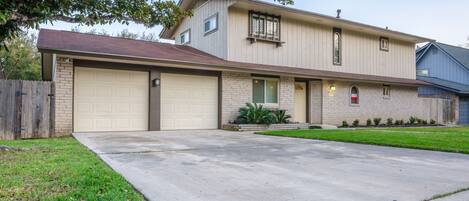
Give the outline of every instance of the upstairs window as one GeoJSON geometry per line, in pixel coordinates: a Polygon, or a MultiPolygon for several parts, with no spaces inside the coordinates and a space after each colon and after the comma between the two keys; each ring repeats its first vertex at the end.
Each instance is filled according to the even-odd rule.
{"type": "Polygon", "coordinates": [[[389,38],[384,37],[380,37],[380,50],[383,51],[387,51],[385,52],[389,51],[389,38]]]}
{"type": "Polygon", "coordinates": [[[279,83],[278,79],[272,78],[257,78],[253,79],[253,101],[254,103],[267,104],[278,104],[278,93],[279,95],[278,89],[279,91],[278,83],[279,83]]]}
{"type": "Polygon", "coordinates": [[[182,44],[186,44],[190,43],[191,37],[190,30],[191,29],[187,30],[180,34],[180,43],[182,44]]]}
{"type": "Polygon", "coordinates": [[[204,34],[207,35],[214,32],[218,30],[218,13],[216,14],[211,16],[204,21],[204,34]]]}
{"type": "Polygon", "coordinates": [[[353,85],[350,89],[350,104],[353,105],[358,105],[359,103],[359,91],[358,87],[354,86],[353,85]]]}
{"type": "Polygon", "coordinates": [[[383,98],[390,98],[391,96],[391,87],[388,85],[383,85],[383,98]]]}
{"type": "Polygon", "coordinates": [[[341,65],[342,63],[342,33],[341,29],[337,28],[333,28],[333,64],[336,65],[341,65]]]}
{"type": "Polygon", "coordinates": [[[249,37],[253,38],[269,40],[276,41],[280,41],[280,16],[271,15],[253,11],[249,11],[249,37]]]}
{"type": "Polygon", "coordinates": [[[417,75],[420,76],[429,76],[429,70],[427,69],[420,69],[418,70],[417,71],[417,75]]]}

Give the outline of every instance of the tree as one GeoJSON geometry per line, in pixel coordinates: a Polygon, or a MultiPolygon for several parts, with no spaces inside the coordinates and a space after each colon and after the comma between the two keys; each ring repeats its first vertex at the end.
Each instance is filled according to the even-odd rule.
{"type": "MultiPolygon", "coordinates": [[[[135,39],[141,40],[159,42],[158,35],[153,33],[148,33],[144,32],[140,34],[131,32],[127,29],[123,29],[122,31],[114,35],[113,36],[122,38],[135,39]]],[[[75,27],[71,29],[71,31],[98,35],[111,36],[112,35],[105,30],[104,29],[99,31],[95,29],[92,29],[88,31],[82,31],[79,27],[75,27]]]]}
{"type": "Polygon", "coordinates": [[[27,35],[29,34],[21,32],[18,36],[8,40],[5,42],[9,49],[0,49],[0,79],[9,79],[32,80],[41,80],[41,64],[40,55],[37,50],[35,45],[37,37],[33,34],[27,35]]]}
{"type": "Polygon", "coordinates": [[[294,4],[294,0],[274,0],[277,2],[283,5],[293,5],[294,4]]]}
{"type": "Polygon", "coordinates": [[[140,0],[89,0],[85,1],[79,0],[70,0],[50,1],[28,0],[17,1],[11,0],[5,1],[0,1],[0,45],[4,46],[5,41],[19,35],[22,29],[34,28],[38,28],[40,23],[59,21],[82,24],[91,26],[97,24],[110,24],[115,22],[125,24],[132,22],[145,25],[147,27],[152,27],[156,25],[161,25],[167,28],[172,26],[184,16],[192,15],[190,11],[182,11],[174,1],[170,0],[158,0],[154,1],[140,0]]]}

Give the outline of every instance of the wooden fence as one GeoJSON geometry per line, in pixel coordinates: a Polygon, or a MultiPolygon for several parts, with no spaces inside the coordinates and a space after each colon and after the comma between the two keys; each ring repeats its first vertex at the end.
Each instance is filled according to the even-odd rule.
{"type": "Polygon", "coordinates": [[[9,80],[0,80],[0,139],[17,139],[40,138],[54,137],[54,123],[55,107],[53,94],[54,88],[53,82],[31,81],[9,80]]]}
{"type": "Polygon", "coordinates": [[[456,112],[457,108],[456,107],[455,100],[449,97],[446,98],[444,97],[433,98],[429,97],[424,97],[423,100],[424,107],[425,107],[428,113],[428,118],[436,120],[438,123],[447,124],[455,124],[457,121],[456,116],[456,112]]]}

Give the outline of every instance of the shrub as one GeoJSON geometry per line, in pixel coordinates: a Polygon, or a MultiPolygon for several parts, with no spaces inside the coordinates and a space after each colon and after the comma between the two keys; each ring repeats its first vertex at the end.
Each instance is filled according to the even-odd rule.
{"type": "Polygon", "coordinates": [[[431,119],[430,122],[431,125],[435,125],[436,123],[437,122],[433,119],[431,119]]]}
{"type": "Polygon", "coordinates": [[[374,118],[373,121],[375,126],[379,126],[382,119],[380,118],[374,118]]]}
{"type": "Polygon", "coordinates": [[[236,120],[236,123],[243,124],[270,124],[275,121],[274,120],[272,113],[270,110],[266,109],[261,105],[254,104],[250,103],[246,103],[246,107],[241,108],[239,109],[239,113],[240,113],[236,120]]]}
{"type": "Polygon", "coordinates": [[[396,120],[395,123],[395,125],[403,125],[404,124],[404,120],[396,120]]]}
{"type": "Polygon", "coordinates": [[[285,110],[273,110],[272,113],[273,117],[273,121],[272,123],[282,124],[286,123],[289,123],[289,119],[293,117],[285,112],[287,111],[285,110]]]}
{"type": "Polygon", "coordinates": [[[410,120],[407,122],[411,125],[415,124],[415,123],[417,120],[417,118],[412,116],[408,119],[410,120]]]}
{"type": "Polygon", "coordinates": [[[359,120],[357,119],[355,120],[354,120],[352,124],[354,128],[355,127],[358,127],[359,125],[359,120]]]}
{"type": "Polygon", "coordinates": [[[387,126],[391,126],[393,123],[393,119],[392,118],[388,118],[386,124],[387,126]]]}
{"type": "Polygon", "coordinates": [[[366,123],[366,127],[367,125],[368,127],[372,126],[372,120],[371,119],[367,119],[366,123]]]}
{"type": "Polygon", "coordinates": [[[423,125],[427,125],[428,123],[428,121],[427,120],[423,120],[422,123],[423,125]]]}
{"type": "Polygon", "coordinates": [[[423,121],[422,119],[418,118],[416,118],[416,121],[418,125],[422,125],[423,121]]]}
{"type": "Polygon", "coordinates": [[[342,121],[342,126],[340,127],[349,127],[349,123],[348,125],[347,121],[343,120],[345,121],[342,121]]]}

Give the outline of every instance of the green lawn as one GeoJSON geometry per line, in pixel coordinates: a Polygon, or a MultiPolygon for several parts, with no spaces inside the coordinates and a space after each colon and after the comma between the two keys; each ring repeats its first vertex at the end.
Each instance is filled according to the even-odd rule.
{"type": "Polygon", "coordinates": [[[14,147],[24,149],[19,151],[0,151],[0,200],[75,200],[79,201],[84,200],[143,200],[143,196],[136,192],[126,180],[115,172],[103,162],[94,154],[81,145],[74,138],[59,138],[55,139],[28,140],[14,141],[0,141],[0,145],[14,147]]]}
{"type": "Polygon", "coordinates": [[[259,132],[258,134],[312,139],[336,141],[357,143],[378,145],[420,149],[440,151],[462,153],[469,154],[469,127],[459,127],[457,128],[404,128],[382,129],[368,129],[346,130],[301,130],[279,131],[271,131],[259,132]]]}

